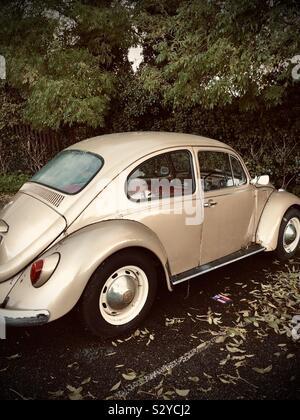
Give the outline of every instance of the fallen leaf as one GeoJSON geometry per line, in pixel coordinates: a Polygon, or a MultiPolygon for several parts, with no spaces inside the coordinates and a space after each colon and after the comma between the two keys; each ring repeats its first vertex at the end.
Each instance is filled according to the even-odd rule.
{"type": "Polygon", "coordinates": [[[78,362],[75,362],[70,364],[66,367],[71,368],[75,366],[78,366],[78,362]]]}
{"type": "Polygon", "coordinates": [[[168,391],[163,394],[169,396],[170,396],[174,395],[174,391],[168,391]]]}
{"type": "Polygon", "coordinates": [[[289,359],[296,357],[295,356],[295,354],[291,354],[291,353],[287,355],[286,358],[289,359]]]}
{"type": "Polygon", "coordinates": [[[182,397],[186,397],[189,394],[190,390],[186,389],[175,389],[175,391],[177,394],[178,395],[182,397]]]}
{"type": "Polygon", "coordinates": [[[199,382],[199,377],[195,376],[193,377],[189,377],[188,379],[193,382],[195,383],[199,382]]]}
{"type": "Polygon", "coordinates": [[[157,395],[158,397],[162,395],[163,391],[163,388],[160,388],[157,393],[157,395]]]}
{"type": "Polygon", "coordinates": [[[235,363],[235,366],[237,369],[241,367],[245,366],[246,362],[245,359],[244,361],[240,361],[235,363]]]}
{"type": "Polygon", "coordinates": [[[231,384],[231,381],[229,381],[221,377],[219,377],[220,381],[225,384],[231,384]]]}
{"type": "Polygon", "coordinates": [[[67,384],[67,388],[70,392],[70,394],[68,396],[69,399],[72,400],[81,400],[83,399],[83,395],[82,397],[81,393],[83,390],[83,388],[82,387],[76,388],[72,386],[68,385],[67,384]]]}
{"type": "Polygon", "coordinates": [[[232,347],[228,345],[226,345],[226,348],[229,352],[234,353],[245,353],[245,351],[240,349],[236,347],[232,347]]]}
{"type": "Polygon", "coordinates": [[[62,397],[64,395],[64,391],[60,390],[53,392],[48,392],[48,394],[55,398],[62,397]]]}
{"type": "Polygon", "coordinates": [[[85,385],[91,382],[91,377],[90,377],[86,379],[81,382],[81,385],[85,385]]]}
{"type": "Polygon", "coordinates": [[[207,393],[211,391],[212,389],[212,387],[210,387],[206,389],[204,388],[199,388],[200,391],[204,393],[207,393]]]}
{"type": "Polygon", "coordinates": [[[118,390],[121,384],[121,381],[120,381],[114,385],[110,390],[111,391],[109,392],[114,391],[118,390]]]}
{"type": "Polygon", "coordinates": [[[15,354],[13,355],[5,358],[8,360],[14,360],[19,358],[22,356],[19,354],[15,354]]]}
{"type": "Polygon", "coordinates": [[[137,375],[136,374],[135,372],[131,372],[127,374],[122,374],[123,378],[126,380],[131,381],[135,379],[137,375]]]}
{"type": "Polygon", "coordinates": [[[226,339],[226,336],[220,336],[216,338],[215,343],[219,343],[217,344],[221,343],[224,343],[226,339]]]}
{"type": "Polygon", "coordinates": [[[263,374],[270,373],[272,370],[272,365],[271,365],[266,368],[253,368],[253,371],[257,372],[255,373],[263,374]]]}

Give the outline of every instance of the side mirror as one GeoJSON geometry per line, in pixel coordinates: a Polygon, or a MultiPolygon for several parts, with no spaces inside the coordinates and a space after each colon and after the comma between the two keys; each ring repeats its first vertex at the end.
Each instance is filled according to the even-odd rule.
{"type": "Polygon", "coordinates": [[[270,183],[270,179],[269,175],[264,175],[260,176],[257,176],[253,179],[251,180],[251,184],[256,185],[260,185],[264,186],[269,184],[270,183]]]}

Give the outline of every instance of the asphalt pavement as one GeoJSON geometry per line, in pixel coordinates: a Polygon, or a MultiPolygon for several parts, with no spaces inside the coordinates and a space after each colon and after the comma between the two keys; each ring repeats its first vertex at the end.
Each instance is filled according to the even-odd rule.
{"type": "Polygon", "coordinates": [[[300,341],[293,339],[291,319],[300,313],[299,285],[300,281],[300,257],[282,265],[270,254],[261,254],[215,271],[178,286],[172,294],[162,285],[151,313],[139,328],[131,334],[112,340],[94,338],[82,329],[76,310],[57,321],[42,327],[13,329],[7,331],[7,340],[0,340],[0,399],[160,399],[164,400],[191,399],[298,399],[300,395],[300,341]],[[223,293],[232,299],[232,303],[222,304],[212,299],[217,293],[223,293]]]}

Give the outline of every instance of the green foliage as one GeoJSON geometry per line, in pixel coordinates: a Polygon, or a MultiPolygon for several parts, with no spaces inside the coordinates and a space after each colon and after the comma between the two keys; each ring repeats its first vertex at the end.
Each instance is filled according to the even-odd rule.
{"type": "Polygon", "coordinates": [[[21,174],[15,173],[17,174],[12,174],[0,175],[0,193],[5,193],[12,194],[18,191],[25,182],[29,179],[28,175],[21,174]]]}
{"type": "Polygon", "coordinates": [[[47,75],[42,77],[35,83],[29,96],[24,114],[26,120],[31,122],[35,126],[57,128],[63,123],[71,126],[75,123],[96,127],[104,126],[104,118],[109,108],[110,101],[110,97],[114,92],[114,77],[107,71],[99,71],[99,60],[91,55],[87,50],[79,50],[71,51],[60,52],[49,58],[48,65],[48,71],[51,72],[51,77],[47,75]]]}
{"type": "Polygon", "coordinates": [[[299,53],[299,32],[300,10],[297,0],[225,0],[138,0],[117,1],[101,0],[34,0],[29,2],[2,0],[0,12],[0,54],[6,56],[8,81],[0,81],[0,172],[5,173],[20,169],[34,171],[48,156],[28,147],[29,135],[19,138],[14,135],[11,126],[27,122],[33,127],[54,129],[59,131],[61,148],[80,139],[105,132],[140,130],[158,130],[194,133],[222,140],[230,144],[242,154],[253,174],[269,173],[276,184],[295,187],[299,169],[299,122],[300,83],[292,80],[290,59],[299,53]],[[144,62],[137,73],[133,74],[127,59],[128,48],[138,43],[143,45],[144,62]]]}
{"type": "Polygon", "coordinates": [[[145,65],[140,75],[149,91],[157,90],[158,85],[163,93],[164,101],[177,109],[188,109],[196,105],[208,109],[227,106],[237,102],[241,110],[252,110],[271,107],[282,103],[290,86],[296,83],[291,76],[291,58],[299,52],[299,31],[300,9],[297,1],[271,0],[228,0],[221,2],[217,0],[189,1],[172,2],[173,7],[168,7],[169,2],[157,0],[138,2],[137,23],[143,41],[146,46],[145,65]]]}
{"type": "Polygon", "coordinates": [[[137,131],[141,130],[172,131],[197,134],[220,140],[230,145],[242,155],[252,175],[269,174],[273,183],[278,187],[296,188],[296,181],[300,182],[300,149],[299,145],[300,127],[299,115],[300,89],[291,90],[283,104],[261,112],[257,111],[247,112],[241,111],[237,104],[212,110],[206,109],[200,106],[191,107],[187,110],[183,109],[175,110],[171,107],[162,106],[162,93],[159,89],[150,93],[140,79],[138,84],[134,78],[130,78],[123,81],[121,92],[118,102],[114,107],[114,111],[111,115],[111,124],[107,129],[112,132],[121,131],[137,131]]]}
{"type": "Polygon", "coordinates": [[[24,100],[23,119],[36,127],[48,127],[56,129],[64,125],[83,124],[93,127],[104,127],[105,117],[109,111],[111,99],[116,93],[115,87],[119,70],[128,65],[127,52],[129,47],[134,41],[130,18],[125,8],[114,2],[94,2],[78,1],[64,2],[46,0],[29,2],[5,2],[1,5],[0,20],[0,51],[7,59],[7,84],[19,91],[24,100]]]}
{"type": "Polygon", "coordinates": [[[21,117],[22,103],[20,98],[18,94],[15,90],[6,88],[0,88],[0,131],[8,127],[11,127],[15,125],[19,122],[21,117]]]}

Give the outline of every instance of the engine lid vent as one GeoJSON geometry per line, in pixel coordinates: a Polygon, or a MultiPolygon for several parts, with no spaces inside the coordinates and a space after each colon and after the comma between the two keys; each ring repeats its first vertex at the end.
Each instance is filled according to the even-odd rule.
{"type": "Polygon", "coordinates": [[[30,186],[27,190],[27,192],[35,194],[35,195],[40,197],[47,201],[51,204],[56,207],[59,207],[60,205],[63,201],[65,197],[64,195],[46,189],[37,185],[30,184],[30,186]]]}

